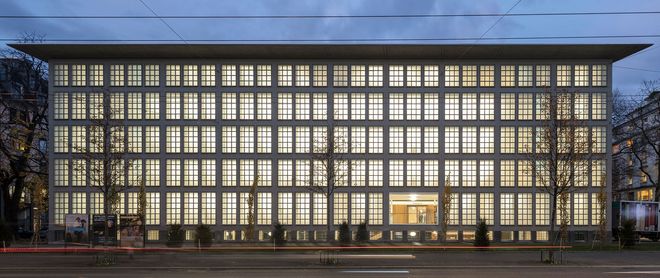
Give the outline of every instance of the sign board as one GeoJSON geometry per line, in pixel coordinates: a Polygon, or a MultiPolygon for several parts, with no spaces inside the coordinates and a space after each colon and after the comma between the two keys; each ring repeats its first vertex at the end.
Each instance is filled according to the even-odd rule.
{"type": "Polygon", "coordinates": [[[117,241],[117,216],[113,214],[106,215],[100,214],[102,215],[94,215],[92,221],[93,243],[97,245],[104,245],[107,237],[107,245],[116,245],[117,241]],[[106,231],[106,224],[108,233],[106,238],[105,232],[106,231]],[[107,221],[105,220],[107,216],[107,221]]]}
{"type": "Polygon", "coordinates": [[[143,247],[144,240],[144,231],[143,222],[138,215],[120,215],[120,247],[132,247],[139,248],[143,247]]]}
{"type": "Polygon", "coordinates": [[[66,214],[65,217],[65,241],[67,242],[84,244],[89,242],[89,216],[85,214],[66,214]]]}

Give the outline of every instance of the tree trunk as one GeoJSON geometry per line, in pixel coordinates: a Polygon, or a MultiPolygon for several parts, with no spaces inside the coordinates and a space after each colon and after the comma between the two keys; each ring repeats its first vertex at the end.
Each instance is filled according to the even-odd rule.
{"type": "Polygon", "coordinates": [[[331,197],[330,195],[326,195],[326,225],[326,240],[329,244],[331,242],[335,239],[334,238],[331,234],[331,228],[333,224],[333,219],[331,219],[331,197]]]}

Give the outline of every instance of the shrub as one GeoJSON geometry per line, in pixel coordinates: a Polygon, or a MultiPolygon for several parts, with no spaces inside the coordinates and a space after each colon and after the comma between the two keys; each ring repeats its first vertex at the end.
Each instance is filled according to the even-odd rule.
{"type": "Polygon", "coordinates": [[[622,245],[625,247],[630,247],[635,245],[636,241],[636,236],[635,227],[636,225],[635,220],[629,219],[630,220],[625,220],[622,224],[622,228],[620,236],[622,245]]]}
{"type": "Polygon", "coordinates": [[[363,222],[359,224],[358,229],[356,236],[356,241],[362,243],[364,243],[369,241],[369,232],[367,228],[367,223],[365,222],[363,222]]]}
{"type": "Polygon", "coordinates": [[[11,243],[13,236],[12,238],[12,233],[9,226],[1,219],[0,220],[0,247],[2,247],[2,243],[4,242],[4,247],[9,247],[11,243]]]}
{"type": "Polygon", "coordinates": [[[285,236],[285,232],[286,230],[280,222],[276,222],[273,227],[271,238],[271,242],[275,242],[273,243],[278,246],[282,246],[286,244],[285,236]]]}
{"type": "Polygon", "coordinates": [[[200,225],[196,227],[195,240],[195,244],[199,247],[209,247],[212,245],[213,241],[213,233],[210,228],[209,226],[204,225],[200,225]]]}
{"type": "Polygon", "coordinates": [[[169,247],[181,247],[183,243],[185,232],[181,229],[181,225],[175,224],[174,225],[170,225],[167,236],[167,240],[166,245],[169,247]]]}
{"type": "Polygon", "coordinates": [[[351,234],[349,226],[347,222],[343,222],[340,226],[339,233],[339,241],[342,246],[349,246],[351,242],[351,234]]]}
{"type": "Polygon", "coordinates": [[[475,235],[474,247],[485,247],[489,246],[490,242],[488,236],[488,228],[486,223],[483,219],[478,222],[476,230],[475,235]]]}

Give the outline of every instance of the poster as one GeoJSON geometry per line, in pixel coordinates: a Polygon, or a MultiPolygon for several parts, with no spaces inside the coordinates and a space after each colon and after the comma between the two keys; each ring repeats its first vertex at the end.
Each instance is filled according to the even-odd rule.
{"type": "Polygon", "coordinates": [[[139,248],[143,247],[144,230],[142,221],[138,215],[120,215],[120,247],[132,247],[139,248]]]}
{"type": "Polygon", "coordinates": [[[89,228],[89,216],[84,214],[66,214],[65,217],[65,241],[69,243],[79,243],[83,244],[88,243],[89,239],[88,226],[89,228]]]}
{"type": "MultiPolygon", "coordinates": [[[[101,245],[105,245],[106,236],[105,235],[106,215],[100,214],[102,215],[94,215],[92,220],[93,220],[92,226],[93,234],[93,240],[94,244],[101,245]]],[[[113,214],[109,214],[107,217],[107,232],[108,230],[107,241],[108,239],[107,245],[116,245],[117,241],[117,216],[113,214]]]]}

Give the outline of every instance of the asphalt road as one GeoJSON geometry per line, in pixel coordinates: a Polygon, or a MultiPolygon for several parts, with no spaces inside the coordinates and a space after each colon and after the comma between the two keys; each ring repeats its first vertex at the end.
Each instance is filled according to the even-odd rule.
{"type": "Polygon", "coordinates": [[[319,263],[319,254],[313,252],[289,253],[223,253],[219,254],[175,253],[137,254],[132,259],[124,254],[117,257],[118,264],[110,267],[94,266],[94,254],[0,254],[0,277],[154,277],[158,278],[181,277],[267,277],[271,278],[284,277],[462,277],[529,277],[538,278],[547,277],[560,278],[577,277],[581,278],[596,277],[660,277],[660,252],[626,251],[614,251],[570,252],[565,255],[566,263],[561,265],[548,265],[540,262],[540,253],[532,251],[495,251],[491,252],[407,252],[385,253],[346,252],[338,255],[339,264],[333,265],[319,263]]]}
{"type": "Polygon", "coordinates": [[[366,278],[377,277],[393,278],[404,277],[486,277],[490,278],[507,277],[532,277],[536,278],[551,277],[578,277],[582,278],[597,277],[660,277],[660,267],[578,267],[556,266],[530,267],[490,267],[414,268],[397,267],[379,268],[337,268],[315,269],[218,269],[198,268],[174,269],[124,269],[118,268],[74,269],[65,269],[45,272],[39,269],[29,270],[0,270],[0,277],[114,277],[155,277],[159,278],[182,277],[268,277],[272,278],[285,277],[362,277],[366,278]]]}

